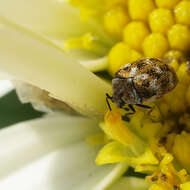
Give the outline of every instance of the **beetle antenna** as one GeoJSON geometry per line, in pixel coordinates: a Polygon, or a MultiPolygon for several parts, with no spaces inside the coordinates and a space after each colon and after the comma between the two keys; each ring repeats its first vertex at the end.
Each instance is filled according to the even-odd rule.
{"type": "Polygon", "coordinates": [[[109,102],[109,98],[112,102],[112,98],[107,92],[106,94],[106,100],[108,107],[110,111],[112,110],[109,102]]]}

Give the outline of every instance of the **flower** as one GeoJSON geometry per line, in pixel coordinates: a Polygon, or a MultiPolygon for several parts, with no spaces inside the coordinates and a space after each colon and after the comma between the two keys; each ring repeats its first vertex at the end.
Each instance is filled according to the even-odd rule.
{"type": "MultiPolygon", "coordinates": [[[[4,189],[18,188],[23,189],[33,188],[40,189],[62,189],[63,187],[69,189],[90,189],[102,189],[114,182],[114,178],[118,178],[127,169],[127,164],[123,164],[97,167],[94,163],[98,148],[88,147],[84,139],[90,134],[99,131],[96,121],[79,117],[57,116],[46,116],[45,118],[29,121],[15,125],[1,131],[1,143],[2,149],[1,153],[2,163],[1,183],[0,186],[4,189]]],[[[40,86],[36,85],[33,79],[37,79],[36,81],[48,84],[49,75],[45,80],[45,75],[55,70],[55,75],[53,75],[58,77],[52,85],[53,89],[58,83],[57,90],[64,89],[69,83],[64,87],[64,79],[69,79],[71,87],[73,86],[74,91],[63,90],[68,94],[69,101],[63,100],[69,104],[76,105],[77,110],[88,115],[95,115],[101,118],[106,108],[103,96],[105,92],[110,91],[110,85],[100,79],[76,63],[52,44],[49,39],[45,39],[44,37],[34,33],[27,29],[13,23],[18,23],[20,16],[15,20],[15,15],[3,15],[8,13],[13,14],[6,9],[11,9],[10,4],[2,1],[1,14],[13,21],[1,17],[1,41],[4,45],[1,49],[6,51],[0,55],[2,59],[10,58],[6,65],[1,59],[1,71],[8,74],[6,77],[13,79],[15,85],[15,79],[24,81],[37,87],[44,89],[49,92],[52,91],[40,86]],[[49,48],[56,52],[60,55],[51,55],[52,63],[47,56],[51,53],[47,51],[49,48]],[[9,41],[5,41],[11,36],[15,39],[10,39],[11,44],[14,40],[15,49],[12,45],[12,54],[9,48],[9,41]],[[33,73],[26,81],[24,78],[17,77],[25,73],[26,77],[29,70],[33,73]],[[32,52],[32,46],[38,47],[40,43],[44,44],[45,41],[45,48],[40,47],[32,52]],[[99,104],[95,104],[95,92],[99,97],[99,104]],[[32,60],[36,51],[38,55],[38,61],[32,60]],[[69,67],[72,72],[68,76],[68,72],[63,73],[64,70],[68,71],[69,67]],[[58,74],[58,65],[61,67],[60,77],[58,74]],[[46,71],[44,76],[40,75],[42,70],[46,71]],[[78,84],[78,95],[74,92],[78,84]],[[60,57],[58,63],[53,58],[60,57]],[[27,42],[37,43],[35,46],[27,42]],[[87,91],[88,84],[92,87],[87,91]],[[43,70],[43,64],[47,65],[43,70]],[[39,49],[43,50],[40,54],[39,49]],[[29,65],[25,65],[28,61],[29,65]],[[44,56],[41,54],[44,51],[44,56]]],[[[41,8],[46,12],[51,4],[51,1],[43,3],[38,1],[35,5],[36,9],[41,3],[41,8]]],[[[55,29],[55,23],[49,28],[49,22],[44,24],[46,32],[52,32],[47,29],[55,29]]],[[[122,183],[126,180],[131,183],[132,188],[135,178],[123,178],[122,183]]],[[[30,20],[28,16],[26,23],[22,20],[19,24],[28,24],[30,20]]],[[[21,93],[27,93],[27,88],[21,87],[21,93]]],[[[67,14],[72,15],[75,10],[71,9],[67,14]]],[[[69,6],[65,5],[61,11],[66,10],[69,6]]],[[[77,18],[77,15],[75,11],[72,18],[77,18]]],[[[32,23],[30,23],[31,30],[34,30],[32,23]]],[[[44,32],[42,28],[38,28],[36,24],[35,27],[44,32]]],[[[19,84],[17,81],[16,85],[19,90],[19,84]]],[[[49,10],[55,11],[52,6],[49,10]]],[[[40,8],[40,16],[43,15],[40,8]]],[[[140,181],[143,187],[145,183],[140,181]]],[[[51,92],[51,97],[55,93],[51,92]]],[[[99,65],[95,64],[94,68],[99,65]]],[[[18,2],[17,6],[22,2],[18,2]]],[[[25,13],[29,13],[26,9],[25,13]]],[[[58,22],[57,26],[61,25],[58,22]]],[[[75,28],[77,23],[74,23],[75,28]]],[[[37,93],[37,88],[34,92],[37,93]]],[[[72,34],[72,27],[70,31],[72,34]]],[[[64,29],[68,27],[64,26],[64,29]]]]}
{"type": "MultiPolygon", "coordinates": [[[[109,186],[127,170],[128,166],[134,167],[135,172],[140,172],[146,175],[145,179],[149,184],[141,179],[126,177],[120,178],[111,188],[120,188],[159,190],[188,190],[190,181],[189,176],[189,126],[188,122],[190,117],[189,110],[189,96],[190,92],[189,85],[190,78],[189,73],[189,62],[187,54],[190,47],[190,32],[188,19],[189,15],[189,3],[184,0],[178,1],[148,0],[144,1],[136,0],[99,0],[41,1],[24,2],[18,0],[11,4],[7,1],[2,2],[0,9],[0,19],[1,23],[0,34],[0,66],[1,72],[6,73],[9,78],[14,81],[17,91],[23,102],[31,101],[36,108],[59,112],[59,114],[49,115],[39,120],[40,126],[47,125],[53,121],[53,126],[60,126],[56,123],[59,118],[65,131],[65,121],[69,120],[72,127],[76,119],[78,127],[77,135],[81,129],[80,120],[92,122],[95,126],[87,125],[90,129],[99,125],[103,132],[96,134],[85,133],[82,141],[75,145],[80,148],[72,150],[68,158],[72,166],[75,162],[86,160],[91,153],[82,154],[84,146],[93,145],[88,151],[96,150],[97,156],[92,156],[90,160],[101,166],[93,166],[102,172],[100,178],[105,179],[96,185],[93,183],[100,177],[93,176],[85,182],[85,186],[77,183],[83,175],[75,174],[77,178],[74,183],[78,187],[73,187],[69,175],[62,175],[68,184],[67,189],[75,188],[80,189],[103,189],[109,186]],[[108,111],[105,99],[105,93],[111,94],[110,78],[121,66],[134,61],[143,57],[150,57],[161,58],[173,67],[179,79],[179,83],[173,91],[159,100],[149,104],[153,109],[149,111],[137,107],[135,114],[130,116],[126,122],[122,116],[125,112],[112,104],[112,110],[108,111]],[[132,185],[132,181],[139,182],[139,186],[132,185]],[[73,116],[61,115],[66,111],[73,116]],[[87,143],[83,142],[87,137],[87,143]],[[78,150],[82,155],[78,156],[78,150]],[[92,119],[83,118],[84,116],[92,119]],[[81,143],[85,145],[80,147],[81,143]]],[[[28,176],[23,175],[26,171],[30,173],[42,167],[49,168],[49,164],[54,157],[53,153],[33,162],[25,167],[6,178],[2,185],[14,184],[14,178],[17,182],[24,177],[30,181],[28,176]]],[[[52,149],[62,154],[69,149],[62,144],[63,152],[59,149],[52,149]]],[[[24,131],[27,125],[35,125],[36,120],[30,123],[26,122],[22,130],[24,131]]],[[[89,177],[90,167],[83,172],[89,177]]],[[[14,126],[6,131],[13,131],[18,128],[14,126]]],[[[31,159],[36,156],[30,151],[29,155],[31,159]]],[[[60,133],[61,137],[69,138],[69,133],[65,136],[60,133]]],[[[42,153],[48,146],[48,142],[43,148],[42,153]]],[[[39,178],[40,184],[45,178],[39,178]]],[[[46,138],[52,138],[53,133],[46,138]]],[[[68,139],[75,141],[74,137],[68,139]]],[[[26,143],[21,142],[21,147],[26,143]]],[[[64,167],[68,162],[63,162],[64,167]]],[[[3,156],[7,157],[5,152],[3,156]]],[[[48,179],[45,184],[49,183],[48,179]]]]}
{"type": "Polygon", "coordinates": [[[17,124],[2,130],[1,133],[1,179],[0,187],[3,189],[11,189],[15,188],[24,189],[62,189],[63,187],[66,189],[88,189],[92,188],[97,189],[102,189],[108,185],[112,179],[116,178],[119,172],[126,167],[121,164],[113,166],[107,166],[99,168],[95,165],[94,160],[98,150],[98,147],[94,148],[88,146],[85,142],[85,138],[88,134],[100,132],[97,126],[97,121],[79,117],[72,117],[61,115],[54,115],[17,124]]]}

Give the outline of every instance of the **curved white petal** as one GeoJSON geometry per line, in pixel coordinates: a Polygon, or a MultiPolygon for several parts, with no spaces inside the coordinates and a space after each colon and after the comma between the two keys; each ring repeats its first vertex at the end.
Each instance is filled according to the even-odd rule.
{"type": "MultiPolygon", "coordinates": [[[[13,21],[14,23],[21,24],[39,31],[46,32],[53,32],[64,31],[63,25],[63,21],[65,21],[67,17],[73,14],[72,10],[68,9],[68,10],[60,3],[56,0],[13,0],[15,1],[7,0],[2,0],[0,3],[0,15],[4,16],[13,21]]],[[[69,24],[68,20],[65,24],[65,26],[72,24],[76,25],[79,22],[76,22],[77,18],[73,16],[73,19],[69,21],[71,22],[69,24]]],[[[81,25],[80,28],[82,30],[81,25]]]]}
{"type": "MultiPolygon", "coordinates": [[[[63,43],[65,39],[70,39],[74,37],[80,36],[86,33],[91,33],[97,39],[99,43],[102,48],[107,50],[114,44],[114,40],[109,37],[105,32],[103,27],[101,23],[94,19],[89,19],[85,22],[82,22],[79,13],[79,9],[68,4],[63,0],[9,0],[1,0],[0,5],[0,15],[5,17],[15,23],[48,36],[48,39],[63,49],[63,43]]],[[[77,49],[73,49],[69,51],[69,55],[78,60],[87,60],[85,59],[93,60],[97,58],[97,54],[94,52],[93,53],[85,50],[77,49]]],[[[103,55],[103,52],[97,51],[99,52],[98,57],[103,55]]]]}
{"type": "Polygon", "coordinates": [[[82,22],[80,16],[79,12],[76,8],[69,5],[63,0],[13,0],[15,1],[9,0],[1,0],[0,5],[0,15],[1,15],[11,20],[15,23],[23,25],[37,31],[41,32],[55,36],[64,38],[81,34],[85,32],[92,32],[96,34],[104,41],[109,43],[110,39],[107,35],[105,35],[103,27],[99,23],[94,20],[90,19],[86,22],[82,22]]]}
{"type": "Polygon", "coordinates": [[[79,34],[85,31],[88,27],[87,26],[81,23],[79,14],[76,9],[60,1],[56,0],[13,0],[15,1],[9,0],[2,0],[0,3],[0,15],[4,16],[11,20],[15,23],[20,24],[33,29],[39,31],[47,33],[63,33],[66,35],[69,31],[69,35],[74,35],[79,34]],[[78,30],[72,30],[74,26],[78,28],[78,30]],[[72,19],[68,19],[71,18],[72,16],[72,19]]]}
{"type": "Polygon", "coordinates": [[[8,93],[15,88],[13,86],[12,83],[8,80],[1,80],[0,78],[0,97],[1,97],[8,93]]]}
{"type": "Polygon", "coordinates": [[[103,115],[107,109],[105,98],[105,93],[110,93],[111,89],[111,86],[83,67],[71,59],[56,47],[49,42],[39,36],[14,25],[2,18],[0,18],[2,24],[0,27],[0,71],[5,72],[14,76],[18,79],[22,80],[49,92],[58,99],[65,102],[75,109],[84,114],[94,116],[103,116],[103,115]]]}
{"type": "Polygon", "coordinates": [[[59,116],[50,116],[43,118],[21,123],[10,127],[0,131],[0,156],[1,160],[0,165],[0,189],[9,190],[15,189],[24,190],[86,190],[101,190],[108,186],[125,171],[127,165],[117,165],[97,166],[94,161],[99,148],[90,147],[84,142],[88,134],[92,134],[98,132],[97,122],[86,118],[63,116],[59,116]]]}

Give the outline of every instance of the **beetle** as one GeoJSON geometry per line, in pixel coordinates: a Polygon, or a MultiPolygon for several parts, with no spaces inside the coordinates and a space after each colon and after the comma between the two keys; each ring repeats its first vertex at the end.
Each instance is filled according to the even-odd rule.
{"type": "Polygon", "coordinates": [[[119,108],[123,108],[128,111],[131,110],[132,112],[125,114],[128,115],[133,114],[136,112],[133,106],[134,105],[145,108],[150,109],[152,108],[150,106],[143,104],[148,102],[152,102],[162,97],[166,94],[174,89],[178,83],[178,79],[175,70],[168,64],[163,60],[155,58],[144,58],[131,63],[126,64],[117,71],[114,78],[112,80],[112,85],[113,95],[106,94],[106,98],[107,104],[111,111],[111,107],[109,103],[109,99],[119,107],[119,108]],[[124,107],[128,104],[128,108],[124,107]]]}

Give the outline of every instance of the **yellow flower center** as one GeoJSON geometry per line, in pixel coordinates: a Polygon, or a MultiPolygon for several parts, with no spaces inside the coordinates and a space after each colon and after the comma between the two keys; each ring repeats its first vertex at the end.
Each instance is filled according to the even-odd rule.
{"type": "MultiPolygon", "coordinates": [[[[173,67],[177,74],[179,81],[178,86],[171,92],[149,106],[153,107],[152,113],[141,108],[136,109],[136,113],[130,117],[130,121],[126,122],[122,120],[123,110],[114,108],[106,113],[104,120],[100,125],[105,134],[99,134],[88,138],[89,144],[103,144],[105,145],[98,154],[96,161],[99,165],[104,164],[122,162],[127,162],[137,171],[149,174],[146,179],[153,183],[149,190],[190,190],[189,174],[190,168],[190,111],[190,63],[186,52],[190,52],[190,2],[186,0],[96,0],[70,0],[74,5],[80,7],[82,17],[85,21],[91,17],[95,18],[102,26],[106,34],[114,40],[115,44],[109,47],[109,52],[104,54],[108,59],[108,66],[106,71],[113,77],[117,70],[122,66],[144,57],[151,57],[164,59],[173,67]]],[[[66,43],[66,49],[75,48],[83,48],[89,51],[95,52],[98,48],[98,38],[88,33],[72,39],[66,43]]]]}

